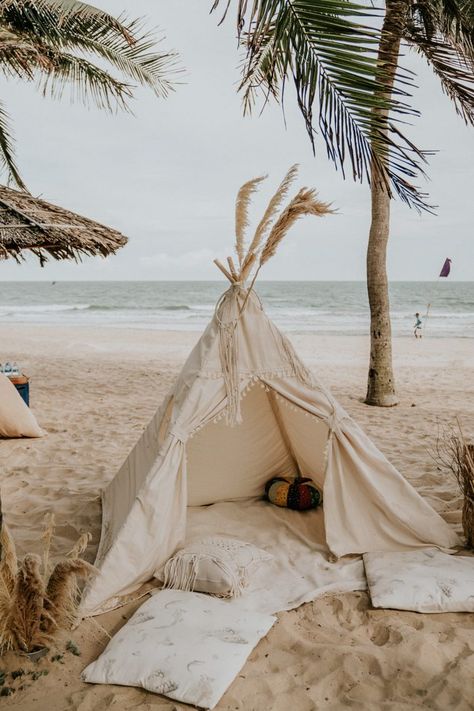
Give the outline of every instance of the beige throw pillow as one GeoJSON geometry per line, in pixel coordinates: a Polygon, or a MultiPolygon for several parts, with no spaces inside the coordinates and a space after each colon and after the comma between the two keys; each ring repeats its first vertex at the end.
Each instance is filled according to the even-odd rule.
{"type": "Polygon", "coordinates": [[[30,437],[41,437],[45,434],[41,429],[38,424],[35,417],[21,397],[14,386],[5,375],[0,373],[0,437],[7,438],[30,437]]]}
{"type": "Polygon", "coordinates": [[[272,560],[273,556],[265,551],[251,544],[236,539],[221,537],[211,537],[192,542],[169,559],[162,570],[157,573],[156,577],[163,582],[164,588],[172,588],[187,591],[198,591],[224,597],[233,597],[241,595],[249,581],[249,577],[253,569],[259,564],[272,560]]]}

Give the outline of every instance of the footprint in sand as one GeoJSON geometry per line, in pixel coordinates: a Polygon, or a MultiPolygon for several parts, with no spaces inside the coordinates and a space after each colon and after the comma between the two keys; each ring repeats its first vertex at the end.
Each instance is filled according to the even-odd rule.
{"type": "Polygon", "coordinates": [[[395,629],[389,627],[383,624],[379,624],[374,630],[370,638],[373,643],[378,646],[384,646],[388,644],[391,646],[399,644],[403,641],[403,637],[399,631],[395,629]]]}

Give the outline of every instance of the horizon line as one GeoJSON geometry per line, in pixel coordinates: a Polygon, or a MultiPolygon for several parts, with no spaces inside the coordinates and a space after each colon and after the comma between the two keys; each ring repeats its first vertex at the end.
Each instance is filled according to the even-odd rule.
{"type": "MultiPolygon", "coordinates": [[[[225,284],[225,279],[114,279],[26,279],[6,279],[2,278],[0,282],[0,290],[2,284],[13,283],[62,283],[165,283],[206,283],[225,284]]],[[[262,279],[258,279],[258,283],[358,283],[367,284],[366,279],[262,279]]],[[[398,283],[438,283],[440,277],[433,279],[389,279],[389,284],[398,283]]],[[[443,281],[458,283],[474,283],[474,279],[460,279],[450,278],[443,281]]]]}

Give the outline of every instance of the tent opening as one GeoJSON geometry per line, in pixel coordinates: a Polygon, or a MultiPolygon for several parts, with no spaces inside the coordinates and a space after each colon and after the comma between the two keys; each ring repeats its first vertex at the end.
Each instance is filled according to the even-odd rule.
{"type": "Polygon", "coordinates": [[[247,393],[241,402],[242,424],[230,427],[223,419],[209,423],[187,442],[187,458],[188,506],[203,506],[219,502],[262,497],[266,481],[275,476],[296,476],[298,472],[313,479],[318,486],[323,487],[328,427],[324,422],[305,410],[292,404],[263,383],[256,383],[247,393]]]}

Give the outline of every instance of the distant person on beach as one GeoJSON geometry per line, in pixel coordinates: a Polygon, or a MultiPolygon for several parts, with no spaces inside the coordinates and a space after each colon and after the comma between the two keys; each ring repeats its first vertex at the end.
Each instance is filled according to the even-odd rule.
{"type": "Polygon", "coordinates": [[[417,312],[415,315],[416,321],[414,327],[414,334],[415,338],[422,338],[422,321],[419,313],[417,312]]]}

